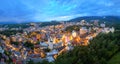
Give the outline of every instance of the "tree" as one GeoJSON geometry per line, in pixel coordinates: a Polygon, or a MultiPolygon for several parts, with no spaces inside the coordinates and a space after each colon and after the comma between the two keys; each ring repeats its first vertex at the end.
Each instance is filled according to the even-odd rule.
{"type": "Polygon", "coordinates": [[[24,45],[25,46],[29,48],[34,49],[34,44],[27,42],[25,42],[24,45]]]}

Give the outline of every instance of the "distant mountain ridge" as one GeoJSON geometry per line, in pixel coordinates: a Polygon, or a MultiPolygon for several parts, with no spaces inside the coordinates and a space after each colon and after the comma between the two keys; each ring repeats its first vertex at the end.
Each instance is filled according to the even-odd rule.
{"type": "Polygon", "coordinates": [[[11,21],[7,21],[5,22],[0,22],[0,24],[17,24],[28,23],[32,23],[27,21],[21,22],[11,21]]]}
{"type": "Polygon", "coordinates": [[[0,22],[0,24],[16,24],[16,22],[12,22],[8,21],[9,22],[0,22]]]}
{"type": "MultiPolygon", "coordinates": [[[[109,23],[120,23],[120,16],[83,16],[83,17],[77,17],[77,18],[75,18],[68,21],[68,22],[78,22],[82,20],[85,20],[88,21],[88,22],[92,20],[99,20],[100,22],[104,22],[104,21],[109,23]]],[[[16,21],[0,22],[0,24],[20,24],[18,22],[15,22],[16,21]]],[[[24,21],[24,22],[20,22],[20,23],[31,23],[30,21],[24,21]]],[[[31,21],[36,23],[36,21],[31,21]]],[[[41,22],[41,23],[44,23],[44,22],[41,22]]],[[[48,23],[49,21],[47,21],[48,23]]],[[[37,21],[38,22],[38,21],[37,21]]],[[[46,22],[46,21],[45,22],[46,22]]],[[[52,23],[52,22],[51,22],[52,23]]]]}
{"type": "Polygon", "coordinates": [[[120,16],[86,16],[82,17],[79,17],[69,20],[70,22],[74,22],[72,21],[77,22],[78,22],[82,20],[85,20],[89,22],[89,21],[94,20],[98,20],[102,22],[105,22],[103,21],[110,23],[120,23],[120,16]]]}

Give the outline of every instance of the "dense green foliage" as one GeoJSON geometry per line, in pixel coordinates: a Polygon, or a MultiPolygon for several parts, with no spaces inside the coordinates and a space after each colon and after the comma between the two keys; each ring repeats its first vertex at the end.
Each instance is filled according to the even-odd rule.
{"type": "MultiPolygon", "coordinates": [[[[118,60],[119,62],[119,58],[120,58],[118,54],[120,50],[120,33],[119,29],[120,30],[118,26],[119,26],[118,24],[116,25],[112,25],[115,27],[116,31],[113,33],[103,34],[105,33],[101,33],[96,37],[92,39],[94,40],[91,40],[89,45],[87,46],[76,46],[73,50],[69,51],[66,53],[64,53],[58,56],[56,60],[52,63],[50,63],[46,61],[45,61],[41,63],[43,64],[108,64],[112,63],[110,64],[115,64],[114,61],[115,60],[118,60]],[[117,56],[117,59],[116,58],[117,56]]],[[[75,28],[71,28],[71,30],[73,29],[75,28]]],[[[38,64],[42,64],[40,63],[38,63],[38,64]]]]}
{"type": "Polygon", "coordinates": [[[120,31],[120,23],[112,25],[116,28],[115,29],[120,31]]]}
{"type": "Polygon", "coordinates": [[[120,64],[120,52],[116,54],[109,60],[108,64],[120,64]]]}
{"type": "Polygon", "coordinates": [[[24,31],[22,30],[6,30],[4,31],[0,31],[0,34],[8,36],[13,35],[17,33],[22,33],[24,31]]]}
{"type": "Polygon", "coordinates": [[[25,41],[24,46],[29,48],[32,49],[34,48],[34,44],[27,42],[26,43],[25,41]]]}
{"type": "Polygon", "coordinates": [[[13,44],[17,46],[19,45],[19,42],[11,42],[11,44],[13,44]]]}
{"type": "MultiPolygon", "coordinates": [[[[84,25],[85,26],[77,25],[72,25],[74,26],[70,26],[66,27],[65,31],[71,32],[74,31],[72,30],[79,31],[81,27],[87,27],[85,28],[89,29],[89,27],[93,27],[94,26],[90,26],[84,25]]],[[[94,32],[96,31],[92,29],[93,33],[94,32]]]]}
{"type": "Polygon", "coordinates": [[[73,30],[78,31],[79,31],[79,30],[81,26],[75,25],[71,26],[69,26],[64,30],[67,31],[72,32],[73,30]]]}
{"type": "MultiPolygon", "coordinates": [[[[89,45],[87,46],[77,46],[72,50],[62,54],[59,56],[58,57],[54,62],[50,63],[47,61],[45,61],[37,63],[38,64],[108,64],[106,63],[111,64],[109,63],[114,64],[114,59],[119,61],[119,53],[118,53],[120,50],[120,25],[118,24],[114,24],[116,25],[112,25],[114,26],[116,30],[115,33],[111,33],[105,34],[101,33],[96,37],[92,40],[91,40],[89,45]],[[117,57],[117,59],[115,58],[117,57]],[[116,55],[117,53],[117,56],[116,55]]],[[[24,43],[24,45],[25,46],[32,49],[34,48],[34,45],[31,43],[28,42],[24,43]]],[[[13,32],[15,31],[10,32],[12,31],[6,31],[4,32],[0,32],[0,34],[4,34],[9,36],[10,35],[14,34],[13,32]]],[[[74,28],[70,27],[68,28],[72,28],[69,30],[72,31],[73,29],[77,31],[78,31],[80,26],[79,27],[78,25],[76,29],[76,25],[74,28]]],[[[28,62],[28,64],[35,64],[33,63],[35,62],[32,61],[28,62]]],[[[1,53],[0,56],[1,58],[1,53]]],[[[48,49],[47,51],[49,51],[48,49]]]]}
{"type": "Polygon", "coordinates": [[[110,60],[111,57],[119,51],[119,49],[120,45],[119,47],[120,42],[119,37],[120,39],[120,33],[111,33],[107,34],[100,34],[95,38],[91,41],[90,40],[90,44],[87,46],[78,46],[74,48],[75,49],[69,52],[59,56],[55,62],[55,64],[107,64],[107,61],[110,60]]]}
{"type": "Polygon", "coordinates": [[[40,27],[48,26],[53,25],[57,25],[61,23],[59,22],[53,21],[51,22],[44,22],[40,24],[40,27]]]}
{"type": "MultiPolygon", "coordinates": [[[[119,40],[120,36],[120,32],[116,32],[114,33],[104,34],[102,33],[100,34],[92,40],[91,40],[89,45],[87,46],[77,46],[72,50],[66,53],[64,53],[57,57],[57,59],[52,63],[50,63],[46,61],[47,62],[41,62],[44,64],[107,64],[114,55],[120,51],[120,38],[119,40]]],[[[37,64],[42,64],[40,63],[39,63],[37,64]]]]}
{"type": "Polygon", "coordinates": [[[48,52],[52,51],[48,48],[44,49],[44,52],[48,52]]]}
{"type": "Polygon", "coordinates": [[[6,24],[0,25],[0,27],[8,27],[9,29],[14,28],[26,28],[30,26],[26,24],[28,23],[23,23],[21,24],[6,24]]]}

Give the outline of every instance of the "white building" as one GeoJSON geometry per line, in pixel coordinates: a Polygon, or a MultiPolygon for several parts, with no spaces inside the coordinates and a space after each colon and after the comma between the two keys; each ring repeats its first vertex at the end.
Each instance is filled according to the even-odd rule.
{"type": "Polygon", "coordinates": [[[87,24],[86,23],[86,21],[85,20],[81,20],[80,24],[83,25],[87,24]]]}
{"type": "Polygon", "coordinates": [[[40,46],[42,46],[47,47],[48,45],[48,44],[44,42],[40,42],[40,46]]]}
{"type": "Polygon", "coordinates": [[[109,33],[109,31],[110,33],[109,28],[104,28],[102,32],[105,33],[109,33]]]}
{"type": "Polygon", "coordinates": [[[112,32],[112,34],[115,30],[113,27],[111,28],[105,28],[101,31],[104,33],[107,33],[112,32]]]}
{"type": "Polygon", "coordinates": [[[113,34],[115,30],[113,26],[111,29],[110,27],[110,30],[113,34]]]}
{"type": "Polygon", "coordinates": [[[105,27],[105,23],[103,23],[99,25],[102,27],[105,27]]]}
{"type": "Polygon", "coordinates": [[[89,27],[88,32],[90,33],[92,29],[93,28],[89,27]]]}
{"type": "Polygon", "coordinates": [[[48,62],[53,62],[55,60],[53,56],[47,56],[46,59],[48,62]]]}
{"type": "Polygon", "coordinates": [[[48,46],[49,44],[48,48],[50,49],[53,49],[53,39],[50,37],[48,40],[48,46]]]}
{"type": "Polygon", "coordinates": [[[82,27],[80,30],[80,35],[82,35],[88,32],[89,31],[85,28],[87,27],[82,27]]]}
{"type": "Polygon", "coordinates": [[[72,34],[72,36],[75,37],[77,36],[77,34],[73,29],[72,34]]]}
{"type": "Polygon", "coordinates": [[[4,53],[4,51],[0,45],[0,53],[4,53]]]}
{"type": "Polygon", "coordinates": [[[56,49],[52,50],[53,51],[47,53],[46,52],[47,56],[52,56],[56,54],[58,54],[58,50],[54,50],[56,49]]]}

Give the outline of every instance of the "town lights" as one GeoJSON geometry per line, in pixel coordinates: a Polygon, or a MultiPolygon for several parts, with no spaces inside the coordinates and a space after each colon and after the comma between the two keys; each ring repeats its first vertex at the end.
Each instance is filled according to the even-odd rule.
{"type": "Polygon", "coordinates": [[[77,36],[77,33],[74,31],[72,31],[72,36],[75,37],[77,36]]]}

